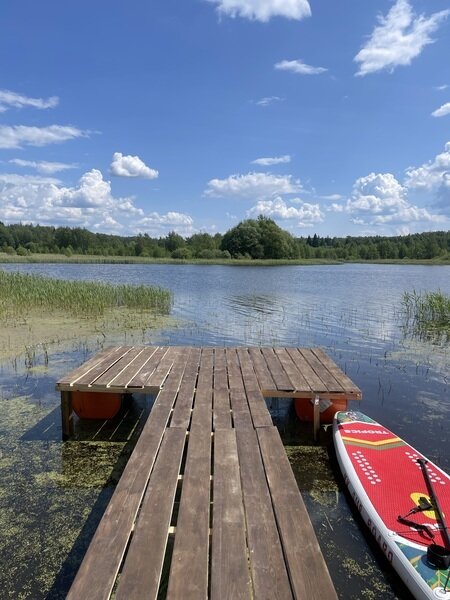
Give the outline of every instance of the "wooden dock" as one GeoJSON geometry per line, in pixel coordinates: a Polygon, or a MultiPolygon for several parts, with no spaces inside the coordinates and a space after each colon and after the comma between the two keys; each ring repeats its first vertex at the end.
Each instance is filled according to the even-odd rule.
{"type": "Polygon", "coordinates": [[[105,350],[59,381],[56,386],[61,392],[64,433],[69,436],[72,428],[71,395],[74,391],[157,393],[157,398],[110,502],[102,518],[67,597],[72,600],[165,598],[178,600],[203,599],[302,599],[333,600],[337,596],[279,435],[265,403],[264,396],[299,396],[307,398],[361,398],[361,391],[320,349],[253,348],[116,347],[105,350]]]}

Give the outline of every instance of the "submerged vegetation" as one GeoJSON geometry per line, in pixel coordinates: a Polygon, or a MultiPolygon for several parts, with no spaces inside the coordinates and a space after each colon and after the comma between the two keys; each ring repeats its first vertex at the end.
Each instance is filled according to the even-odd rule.
{"type": "Polygon", "coordinates": [[[31,311],[38,310],[47,312],[54,311],[63,311],[74,316],[96,316],[103,315],[106,310],[121,307],[132,309],[155,311],[164,314],[169,312],[171,304],[171,295],[169,291],[157,287],[145,286],[121,285],[84,281],[63,281],[42,276],[17,273],[8,273],[0,270],[0,320],[26,315],[31,311]]]}
{"type": "Polygon", "coordinates": [[[446,295],[440,291],[420,293],[414,290],[411,292],[405,292],[403,296],[402,303],[405,320],[405,329],[420,336],[438,334],[450,337],[450,296],[446,295]]]}

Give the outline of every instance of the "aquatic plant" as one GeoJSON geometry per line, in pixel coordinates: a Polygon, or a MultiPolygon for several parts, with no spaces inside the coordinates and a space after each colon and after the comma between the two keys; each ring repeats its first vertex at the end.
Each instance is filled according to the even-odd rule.
{"type": "Polygon", "coordinates": [[[414,290],[411,292],[404,292],[402,300],[402,306],[405,323],[405,328],[409,331],[420,335],[433,333],[450,335],[450,297],[439,290],[434,292],[418,292],[414,290]]]}
{"type": "Polygon", "coordinates": [[[115,285],[107,283],[84,281],[74,281],[60,280],[42,276],[18,273],[10,273],[0,270],[0,319],[22,317],[35,310],[46,312],[59,311],[78,317],[95,317],[103,315],[108,309],[121,308],[157,312],[163,314],[167,314],[171,308],[172,296],[169,291],[158,287],[143,285],[115,285]]]}

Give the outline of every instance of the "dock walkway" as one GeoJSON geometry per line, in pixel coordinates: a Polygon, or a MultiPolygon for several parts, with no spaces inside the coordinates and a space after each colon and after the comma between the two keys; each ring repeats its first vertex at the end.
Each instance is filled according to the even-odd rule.
{"type": "Polygon", "coordinates": [[[166,598],[179,600],[296,599],[337,599],[336,593],[279,435],[265,403],[264,396],[341,397],[358,399],[362,394],[349,378],[320,350],[265,348],[114,347],[104,351],[56,383],[62,398],[63,426],[66,436],[71,432],[71,393],[75,391],[128,392],[157,393],[157,398],[110,502],[102,518],[67,597],[71,600],[166,598]]]}

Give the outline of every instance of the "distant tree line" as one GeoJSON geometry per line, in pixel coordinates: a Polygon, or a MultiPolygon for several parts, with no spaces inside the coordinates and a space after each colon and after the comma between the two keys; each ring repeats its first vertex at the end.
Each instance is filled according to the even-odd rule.
{"type": "Polygon", "coordinates": [[[6,225],[0,222],[0,251],[10,254],[26,255],[38,253],[74,254],[112,256],[130,256],[184,259],[198,258],[203,259],[303,259],[316,258],[336,260],[419,259],[428,259],[450,256],[450,231],[432,232],[392,237],[373,236],[365,237],[321,237],[317,235],[296,238],[281,228],[270,218],[261,216],[256,219],[244,220],[224,234],[197,233],[185,238],[172,231],[165,237],[153,238],[146,234],[128,237],[92,232],[82,228],[58,227],[23,224],[6,225]]]}

